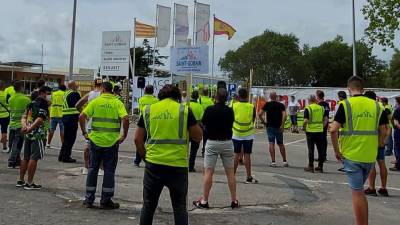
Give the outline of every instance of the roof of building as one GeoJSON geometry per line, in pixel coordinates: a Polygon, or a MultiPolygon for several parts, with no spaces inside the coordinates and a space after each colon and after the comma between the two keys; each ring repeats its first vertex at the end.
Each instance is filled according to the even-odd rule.
{"type": "Polygon", "coordinates": [[[0,66],[3,66],[18,67],[24,68],[29,67],[40,67],[44,65],[42,64],[34,63],[18,61],[14,61],[16,62],[0,62],[0,66]]]}

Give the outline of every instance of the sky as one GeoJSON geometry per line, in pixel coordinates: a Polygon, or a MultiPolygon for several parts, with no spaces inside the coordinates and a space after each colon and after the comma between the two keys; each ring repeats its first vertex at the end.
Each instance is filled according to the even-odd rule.
{"type": "MultiPolygon", "coordinates": [[[[316,46],[339,35],[343,36],[346,42],[351,42],[352,37],[351,10],[351,0],[209,0],[203,0],[199,2],[211,4],[211,13],[235,27],[237,32],[229,42],[225,36],[215,36],[215,64],[227,51],[236,49],[246,41],[252,37],[260,34],[267,29],[283,33],[292,33],[300,39],[301,45],[306,44],[316,46]]],[[[0,9],[0,61],[24,61],[41,63],[41,45],[45,46],[43,62],[46,69],[68,68],[70,46],[73,0],[3,0],[0,9]]],[[[190,6],[189,22],[191,27],[193,22],[193,1],[183,0],[170,1],[163,0],[78,0],[74,67],[79,68],[96,68],[100,65],[101,31],[133,30],[133,18],[149,24],[155,24],[156,10],[157,4],[173,7],[174,2],[190,6]]],[[[356,21],[357,37],[361,38],[367,24],[360,11],[366,0],[358,0],[356,10],[356,21]]],[[[375,45],[374,54],[386,61],[390,60],[394,50],[382,51],[381,47],[375,45]]],[[[161,48],[161,53],[169,56],[169,48],[161,48]]],[[[398,34],[395,47],[400,48],[398,34]]],[[[219,69],[216,65],[215,73],[220,75],[219,69]]],[[[137,43],[141,43],[142,39],[137,39],[137,43]]]]}

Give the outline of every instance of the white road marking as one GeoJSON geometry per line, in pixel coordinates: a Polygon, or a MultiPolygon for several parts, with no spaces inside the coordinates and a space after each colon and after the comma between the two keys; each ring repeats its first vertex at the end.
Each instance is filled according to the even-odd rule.
{"type": "Polygon", "coordinates": [[[287,143],[283,143],[286,145],[291,145],[297,143],[302,142],[306,140],[306,138],[305,138],[291,142],[287,143]]]}

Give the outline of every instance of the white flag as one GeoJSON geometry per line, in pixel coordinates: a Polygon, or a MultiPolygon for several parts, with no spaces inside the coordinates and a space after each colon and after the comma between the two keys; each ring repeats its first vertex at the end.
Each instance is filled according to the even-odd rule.
{"type": "Polygon", "coordinates": [[[196,6],[196,20],[195,27],[196,41],[196,45],[207,45],[208,42],[210,38],[210,5],[195,2],[196,6]]]}
{"type": "Polygon", "coordinates": [[[157,28],[156,26],[157,41],[156,46],[159,47],[166,47],[168,44],[170,37],[170,33],[171,13],[171,8],[169,7],[162,6],[158,5],[157,8],[157,28]]]}
{"type": "Polygon", "coordinates": [[[188,6],[177,4],[175,4],[175,46],[186,46],[187,44],[187,40],[189,31],[188,10],[188,6]]]}

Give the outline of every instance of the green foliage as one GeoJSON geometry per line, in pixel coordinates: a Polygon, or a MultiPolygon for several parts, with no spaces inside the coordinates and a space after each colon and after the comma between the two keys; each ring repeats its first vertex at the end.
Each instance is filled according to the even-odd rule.
{"type": "Polygon", "coordinates": [[[386,74],[387,76],[387,83],[388,87],[396,88],[400,88],[400,51],[399,49],[395,49],[395,52],[390,63],[390,67],[386,74]]]}
{"type": "Polygon", "coordinates": [[[367,4],[364,6],[362,11],[365,17],[365,19],[369,21],[369,25],[365,30],[365,34],[367,35],[370,44],[378,43],[383,46],[394,48],[395,33],[400,27],[400,0],[367,0],[367,4]]]}

